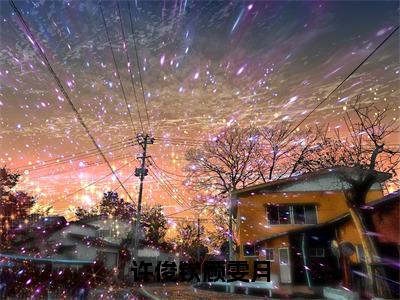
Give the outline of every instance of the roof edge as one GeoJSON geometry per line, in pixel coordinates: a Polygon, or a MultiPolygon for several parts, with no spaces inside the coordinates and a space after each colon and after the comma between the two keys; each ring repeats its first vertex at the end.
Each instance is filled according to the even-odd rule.
{"type": "MultiPolygon", "coordinates": [[[[292,184],[296,182],[300,182],[311,178],[341,171],[341,172],[345,171],[350,172],[348,171],[360,169],[353,167],[344,167],[342,166],[340,167],[325,168],[317,171],[305,173],[297,176],[283,178],[272,181],[259,184],[240,189],[232,192],[232,195],[237,196],[264,189],[268,188],[272,190],[276,190],[279,187],[292,184]]],[[[392,176],[390,173],[375,171],[378,175],[378,181],[379,183],[383,182],[387,180],[392,176]]]]}

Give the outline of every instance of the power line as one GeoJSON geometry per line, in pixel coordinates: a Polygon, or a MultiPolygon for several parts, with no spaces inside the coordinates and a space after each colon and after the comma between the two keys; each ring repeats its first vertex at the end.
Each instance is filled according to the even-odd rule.
{"type": "Polygon", "coordinates": [[[149,169],[149,174],[169,196],[181,206],[186,205],[184,204],[188,205],[181,199],[180,199],[173,194],[173,191],[170,190],[156,174],[150,167],[149,169]]]}
{"type": "Polygon", "coordinates": [[[167,144],[175,146],[195,147],[199,147],[203,145],[202,143],[197,143],[182,141],[175,141],[169,140],[157,139],[155,140],[160,141],[164,143],[165,144],[167,144]]]}
{"type": "Polygon", "coordinates": [[[143,84],[143,80],[142,79],[140,62],[136,43],[135,34],[133,26],[132,9],[131,11],[130,1],[126,1],[128,2],[128,7],[130,20],[131,30],[133,40],[135,55],[138,67],[139,80],[140,82],[142,93],[143,99],[146,115],[148,126],[150,131],[150,122],[149,117],[146,100],[143,84]]]}
{"type": "MultiPolygon", "coordinates": [[[[196,205],[198,206],[193,206],[189,207],[186,209],[173,213],[169,214],[170,215],[165,215],[166,217],[170,217],[184,212],[195,209],[201,205],[196,205]]],[[[202,210],[204,210],[204,208],[205,208],[209,205],[204,205],[202,210]]]]}
{"type": "Polygon", "coordinates": [[[318,109],[322,104],[328,100],[330,96],[340,88],[358,69],[386,42],[399,28],[400,26],[397,26],[377,47],[362,61],[359,65],[342,80],[338,86],[334,89],[313,109],[294,127],[292,129],[287,135],[287,136],[293,133],[306,119],[318,109]]]}
{"type": "Polygon", "coordinates": [[[106,23],[106,21],[100,0],[99,1],[98,3],[102,17],[103,22],[107,38],[110,48],[115,68],[118,80],[119,80],[123,96],[127,109],[130,119],[131,124],[134,132],[136,132],[136,129],[134,125],[132,116],[126,95],[120,75],[119,71],[114,52],[111,41],[106,23]]]}
{"type": "Polygon", "coordinates": [[[150,174],[153,178],[164,191],[174,200],[181,206],[182,206],[185,204],[183,200],[179,197],[175,195],[174,194],[173,190],[170,189],[157,175],[152,169],[149,169],[150,173],[150,174]]]}
{"type": "MultiPolygon", "coordinates": [[[[69,163],[79,160],[92,158],[98,155],[98,151],[99,150],[95,149],[88,150],[59,157],[46,160],[40,162],[23,165],[18,166],[12,169],[18,170],[21,169],[27,170],[33,172],[52,167],[55,167],[69,163]]],[[[112,143],[105,147],[101,147],[103,151],[117,151],[122,150],[130,146],[137,145],[137,142],[132,139],[128,139],[127,141],[112,143]]],[[[165,170],[159,167],[157,167],[165,173],[173,174],[165,170]]],[[[174,174],[174,176],[185,177],[181,176],[174,174]]],[[[156,164],[154,160],[152,162],[156,164]]],[[[180,144],[179,142],[175,144],[180,144]]]]}
{"type": "MultiPolygon", "coordinates": [[[[63,197],[63,199],[65,199],[70,197],[75,194],[88,188],[89,187],[94,185],[112,175],[114,174],[111,172],[103,176],[97,180],[75,191],[70,193],[63,197]]],[[[119,171],[128,165],[132,163],[132,161],[129,162],[116,169],[115,172],[119,171]]],[[[115,189],[114,190],[115,192],[115,189]]]]}
{"type": "Polygon", "coordinates": [[[167,137],[156,137],[154,138],[159,140],[166,141],[170,141],[183,142],[187,142],[199,144],[203,144],[208,142],[210,141],[204,140],[191,139],[185,138],[167,137]]]}
{"type": "MultiPolygon", "coordinates": [[[[91,153],[84,155],[73,157],[74,158],[56,159],[55,161],[47,163],[48,164],[39,164],[38,166],[34,165],[35,166],[29,165],[25,166],[25,168],[21,167],[17,168],[19,169],[23,169],[26,171],[32,172],[36,172],[44,169],[53,168],[74,162],[82,160],[86,160],[99,156],[98,152],[94,153],[91,153]]],[[[117,152],[124,149],[128,148],[128,145],[123,145],[125,146],[121,146],[108,149],[105,151],[112,151],[117,152]]]]}
{"type": "MultiPolygon", "coordinates": [[[[134,172],[129,175],[129,176],[124,179],[123,183],[125,184],[131,177],[135,175],[135,170],[134,172]]],[[[112,190],[116,191],[122,186],[118,185],[115,189],[112,190]]]]}
{"type": "Polygon", "coordinates": [[[179,196],[182,202],[185,202],[185,204],[190,206],[190,205],[186,203],[184,195],[180,193],[178,189],[171,183],[166,175],[162,173],[163,172],[153,165],[149,165],[159,172],[160,176],[160,179],[163,180],[164,184],[174,193],[178,196],[179,196]]]}
{"type": "Polygon", "coordinates": [[[168,215],[165,215],[165,217],[170,217],[184,212],[194,209],[194,207],[190,207],[188,208],[178,212],[172,213],[168,215]]]}
{"type": "MultiPolygon", "coordinates": [[[[101,181],[114,174],[111,172],[94,181],[87,185],[64,196],[63,197],[56,200],[51,203],[52,205],[62,200],[64,200],[74,195],[75,194],[80,192],[86,189],[91,186],[95,185],[101,181]]],[[[131,161],[121,166],[115,170],[116,172],[119,171],[131,163],[133,162],[131,161]]],[[[131,176],[131,175],[124,179],[123,183],[125,184],[125,183],[131,176]]],[[[118,185],[118,187],[114,189],[111,189],[115,192],[120,187],[122,186],[118,185]]]]}
{"type": "MultiPolygon", "coordinates": [[[[84,156],[79,156],[75,158],[72,158],[57,160],[47,164],[43,164],[38,166],[34,166],[31,168],[25,168],[25,171],[34,172],[40,171],[46,169],[53,168],[57,168],[57,167],[66,165],[71,164],[77,161],[85,161],[86,165],[93,163],[96,163],[96,161],[90,161],[90,159],[99,157],[99,153],[92,153],[84,156]]],[[[113,155],[114,154],[122,150],[124,150],[129,147],[127,146],[121,146],[123,147],[118,147],[106,150],[109,151],[114,151],[113,155]]]]}
{"type": "MultiPolygon", "coordinates": [[[[67,155],[63,155],[60,157],[44,160],[40,162],[33,163],[14,167],[15,170],[19,169],[34,168],[35,166],[39,166],[40,167],[47,164],[52,164],[56,162],[57,163],[63,161],[68,161],[86,157],[87,155],[91,155],[95,153],[99,154],[98,153],[97,149],[89,149],[91,150],[81,151],[83,152],[74,153],[67,155]]],[[[127,140],[129,141],[124,141],[120,142],[112,143],[107,146],[103,148],[103,151],[115,151],[115,149],[119,150],[118,146],[125,145],[121,147],[124,148],[128,146],[133,145],[132,139],[127,140]]]]}
{"type": "MultiPolygon", "coordinates": [[[[148,158],[152,161],[151,162],[156,168],[164,173],[170,174],[171,176],[175,176],[185,178],[187,178],[187,176],[179,175],[177,175],[171,172],[165,170],[159,167],[155,161],[151,156],[150,158],[148,158]]],[[[173,178],[171,179],[176,180],[178,179],[174,179],[173,178]]]]}
{"type": "MultiPolygon", "coordinates": [[[[93,167],[97,167],[105,163],[103,160],[103,162],[99,161],[101,162],[95,161],[97,162],[92,162],[83,167],[78,168],[70,170],[64,170],[56,172],[39,175],[34,177],[30,177],[31,180],[38,179],[50,176],[58,175],[62,174],[69,173],[77,171],[82,171],[80,170],[93,167]]],[[[122,155],[120,156],[119,156],[109,160],[111,162],[117,161],[119,160],[131,158],[136,156],[132,155],[122,155]]]]}
{"type": "Polygon", "coordinates": [[[131,64],[128,49],[128,44],[126,43],[125,32],[123,26],[122,18],[120,8],[119,1],[117,1],[117,10],[119,18],[122,36],[123,38],[124,52],[125,52],[128,65],[128,69],[130,80],[134,94],[134,96],[137,108],[138,115],[141,127],[142,132],[144,132],[142,118],[140,113],[139,102],[138,102],[136,90],[135,85],[133,79],[133,75],[131,71],[131,64]]]}
{"type": "Polygon", "coordinates": [[[102,151],[100,147],[97,143],[90,131],[79,112],[70,98],[64,87],[61,82],[61,81],[53,69],[49,61],[48,60],[46,55],[39,44],[36,39],[22,15],[16,6],[13,0],[9,0],[10,4],[14,10],[27,33],[30,41],[35,45],[40,55],[48,69],[54,78],[62,93],[67,100],[67,101],[76,115],[77,118],[92,142],[95,146],[120,184],[131,200],[133,200],[117,175],[114,171],[111,165],[102,151]]]}

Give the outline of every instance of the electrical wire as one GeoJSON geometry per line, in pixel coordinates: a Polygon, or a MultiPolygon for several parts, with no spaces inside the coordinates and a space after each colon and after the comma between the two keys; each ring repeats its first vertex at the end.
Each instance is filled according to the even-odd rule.
{"type": "Polygon", "coordinates": [[[53,69],[46,55],[33,34],[29,27],[18,8],[16,6],[13,0],[9,0],[10,4],[24,28],[28,36],[30,41],[35,45],[39,53],[45,64],[55,80],[63,95],[74,112],[78,120],[82,126],[92,142],[95,146],[107,164],[110,169],[113,173],[117,180],[119,182],[130,199],[133,201],[129,193],[123,185],[121,181],[117,175],[114,171],[111,165],[102,151],[100,147],[84,121],[81,115],[70,98],[64,87],[61,82],[61,81],[53,69]]]}
{"type": "Polygon", "coordinates": [[[142,93],[143,99],[146,115],[148,126],[150,130],[150,121],[148,111],[145,94],[143,84],[142,76],[141,71],[141,67],[138,52],[136,42],[135,33],[133,25],[132,10],[131,11],[130,1],[126,1],[128,2],[128,7],[130,20],[131,30],[133,40],[135,55],[138,67],[139,80],[140,82],[142,93]]]}
{"type": "MultiPolygon", "coordinates": [[[[65,199],[70,197],[75,194],[80,192],[81,191],[86,190],[87,188],[96,184],[110,176],[114,174],[111,172],[105,175],[93,182],[79,189],[64,196],[63,197],[62,199],[65,199]]],[[[125,167],[132,163],[132,161],[129,162],[121,166],[114,171],[117,172],[124,168],[125,167]]],[[[116,190],[115,188],[114,191],[116,190]]]]}
{"type": "Polygon", "coordinates": [[[135,127],[129,105],[127,99],[125,91],[121,78],[115,56],[110,37],[107,26],[106,21],[102,7],[101,2],[100,0],[98,3],[100,10],[104,27],[111,52],[118,80],[119,80],[121,89],[126,106],[129,116],[132,128],[135,133],[137,132],[135,127]]]}
{"type": "Polygon", "coordinates": [[[154,165],[149,165],[154,168],[160,175],[160,179],[163,180],[164,184],[173,192],[178,196],[180,197],[181,201],[185,202],[186,205],[188,205],[184,199],[185,199],[185,196],[179,192],[179,189],[178,189],[169,181],[168,177],[163,174],[161,170],[157,169],[154,165]],[[177,190],[178,192],[176,192],[177,190]]]}
{"type": "Polygon", "coordinates": [[[155,136],[154,138],[157,140],[166,141],[180,142],[184,142],[196,144],[200,144],[201,145],[210,141],[202,140],[190,139],[184,138],[166,137],[159,137],[155,136]]]}
{"type": "MultiPolygon", "coordinates": [[[[129,176],[124,179],[123,183],[125,184],[131,177],[135,175],[135,170],[134,172],[129,175],[129,176]]],[[[112,190],[117,191],[120,187],[120,185],[119,185],[114,189],[112,190]]]]}
{"type": "MultiPolygon", "coordinates": [[[[29,166],[24,168],[23,167],[24,171],[35,172],[40,171],[44,169],[52,168],[72,163],[78,161],[86,160],[99,156],[99,154],[97,153],[90,153],[92,154],[83,155],[72,158],[61,159],[57,159],[57,160],[46,164],[42,164],[37,166],[29,166]]],[[[126,145],[105,150],[107,151],[111,151],[116,152],[123,150],[124,150],[130,146],[126,145]]],[[[18,169],[22,169],[20,166],[18,169]]]]}
{"type": "Polygon", "coordinates": [[[330,96],[338,90],[361,66],[380,48],[383,46],[386,41],[390,39],[399,28],[400,26],[398,26],[372,51],[355,69],[354,69],[329,93],[321,102],[316,105],[316,107],[311,110],[301,121],[288,132],[287,137],[291,134],[312,114],[324,103],[328,100],[330,96]]]}
{"type": "Polygon", "coordinates": [[[188,205],[183,199],[181,199],[175,195],[174,196],[174,191],[169,188],[157,175],[151,168],[149,168],[149,172],[152,177],[167,194],[175,201],[181,206],[188,205]]]}
{"type": "MultiPolygon", "coordinates": [[[[38,165],[41,166],[47,163],[52,163],[57,162],[57,163],[63,160],[73,160],[90,155],[95,153],[99,154],[98,153],[97,149],[89,149],[91,150],[82,151],[77,153],[73,153],[68,155],[63,155],[60,157],[49,159],[34,163],[18,166],[14,167],[15,170],[21,169],[32,168],[38,165]]],[[[129,145],[133,145],[133,139],[128,139],[128,141],[123,142],[125,141],[120,142],[112,143],[107,146],[102,148],[104,150],[102,151],[107,151],[114,150],[116,146],[126,145],[124,147],[129,145]]]]}
{"type": "Polygon", "coordinates": [[[123,39],[124,51],[125,52],[128,66],[128,69],[130,80],[134,94],[135,101],[136,103],[137,111],[141,127],[142,132],[144,132],[143,124],[138,101],[137,94],[135,86],[133,79],[133,75],[131,69],[131,63],[128,50],[128,44],[126,43],[125,32],[123,27],[122,16],[121,14],[119,1],[117,1],[117,10],[119,18],[122,36],[123,39]]]}
{"type": "MultiPolygon", "coordinates": [[[[187,178],[187,176],[174,174],[174,173],[167,171],[159,167],[153,158],[150,155],[149,159],[151,162],[156,168],[164,173],[169,174],[172,176],[180,177],[183,178],[187,178]]],[[[174,180],[183,180],[181,179],[177,179],[171,178],[174,180]]]]}
{"type": "MultiPolygon", "coordinates": [[[[93,162],[83,167],[78,168],[70,170],[63,170],[56,172],[44,174],[32,177],[28,177],[32,180],[34,180],[51,176],[74,172],[76,171],[80,171],[83,169],[85,169],[93,167],[97,167],[102,165],[106,162],[102,161],[99,161],[101,162],[93,162]]],[[[119,156],[108,161],[112,162],[121,160],[129,158],[135,157],[135,155],[123,155],[119,156]]]]}
{"type": "Polygon", "coordinates": [[[158,184],[171,198],[172,199],[177,202],[180,206],[181,206],[185,205],[171,193],[172,192],[168,190],[156,176],[151,170],[149,173],[150,175],[158,184]]]}

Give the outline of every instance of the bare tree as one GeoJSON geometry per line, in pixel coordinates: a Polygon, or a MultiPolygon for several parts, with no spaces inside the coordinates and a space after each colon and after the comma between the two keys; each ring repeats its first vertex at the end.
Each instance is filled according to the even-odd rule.
{"type": "Polygon", "coordinates": [[[187,183],[196,189],[207,190],[221,200],[229,199],[229,240],[230,258],[232,258],[233,238],[233,208],[234,204],[230,196],[232,191],[251,185],[258,181],[260,177],[259,172],[254,164],[255,158],[258,152],[257,150],[259,135],[257,130],[251,127],[247,128],[241,128],[236,125],[228,128],[219,133],[217,137],[212,141],[206,143],[200,148],[189,150],[186,155],[188,162],[186,169],[188,176],[187,183]]]}
{"type": "Polygon", "coordinates": [[[285,177],[289,177],[297,175],[305,171],[302,167],[302,159],[313,149],[317,136],[315,128],[310,128],[303,130],[293,130],[293,128],[288,122],[281,122],[271,126],[260,129],[261,138],[260,140],[260,144],[257,148],[258,153],[256,163],[261,179],[265,182],[278,179],[285,177]]]}
{"type": "Polygon", "coordinates": [[[196,259],[196,256],[199,256],[198,259],[205,256],[209,249],[205,246],[206,244],[203,238],[199,238],[199,236],[204,236],[205,229],[203,225],[199,227],[193,222],[187,221],[189,222],[179,222],[177,228],[177,235],[173,241],[176,246],[176,250],[180,253],[182,257],[196,259]]]}
{"type": "Polygon", "coordinates": [[[252,128],[241,128],[238,126],[231,126],[219,133],[216,138],[212,141],[205,143],[201,148],[191,149],[186,153],[186,160],[189,162],[185,169],[188,176],[188,184],[196,189],[202,190],[206,189],[210,191],[215,195],[226,194],[239,188],[243,188],[256,182],[259,178],[259,174],[253,164],[259,137],[256,129],[252,128]]]}
{"type": "Polygon", "coordinates": [[[362,105],[358,97],[354,104],[350,106],[351,113],[347,112],[344,121],[349,136],[343,136],[338,128],[334,130],[334,135],[330,137],[324,132],[319,132],[319,144],[301,160],[301,165],[305,170],[312,171],[323,168],[342,166],[352,167],[355,172],[340,172],[339,176],[343,183],[343,189],[352,219],[360,236],[365,255],[368,277],[367,284],[370,292],[374,292],[381,297],[391,297],[387,283],[382,280],[384,273],[383,268],[373,266],[379,263],[379,256],[377,251],[375,238],[369,232],[374,231],[373,224],[369,215],[364,213],[363,208],[366,203],[367,195],[373,185],[381,181],[382,172],[388,173],[395,176],[400,162],[399,149],[392,149],[385,144],[396,129],[395,123],[388,119],[388,106],[381,109],[374,105],[362,105]]]}
{"type": "Polygon", "coordinates": [[[262,138],[260,142],[261,146],[256,149],[260,152],[257,160],[259,173],[262,180],[265,182],[283,177],[287,172],[287,156],[292,152],[293,152],[296,146],[291,139],[290,133],[292,129],[289,123],[285,122],[282,122],[270,127],[266,127],[260,130],[262,138]]]}
{"type": "MultiPolygon", "coordinates": [[[[225,258],[230,254],[226,253],[227,249],[228,251],[226,243],[229,239],[230,232],[229,231],[229,209],[220,206],[214,208],[211,221],[215,230],[208,232],[209,239],[208,243],[210,250],[216,253],[224,255],[225,258]]],[[[237,245],[237,241],[233,235],[233,249],[235,252],[237,245]]]]}

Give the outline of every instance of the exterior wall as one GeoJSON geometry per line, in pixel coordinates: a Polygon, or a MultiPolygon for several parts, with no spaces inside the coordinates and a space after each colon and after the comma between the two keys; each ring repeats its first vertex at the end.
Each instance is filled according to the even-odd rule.
{"type": "MultiPolygon", "coordinates": [[[[259,249],[272,248],[274,252],[274,259],[271,263],[271,275],[275,280],[280,279],[279,248],[288,248],[290,255],[291,274],[292,282],[296,281],[293,268],[303,268],[303,261],[295,261],[294,256],[301,252],[287,233],[292,230],[304,228],[315,225],[281,224],[269,224],[266,209],[268,204],[314,204],[316,208],[317,220],[318,224],[329,222],[349,212],[345,197],[341,189],[340,182],[329,175],[322,178],[317,178],[312,180],[295,182],[284,186],[277,191],[266,191],[262,189],[239,196],[237,208],[236,225],[236,232],[238,239],[240,252],[238,259],[249,261],[251,269],[253,260],[260,259],[266,259],[262,252],[256,251],[254,256],[244,256],[244,245],[253,245],[257,243],[259,249]]],[[[314,264],[318,270],[318,261],[330,262],[331,266],[332,280],[336,280],[334,277],[339,275],[334,272],[337,268],[337,260],[330,251],[330,240],[335,239],[335,229],[331,228],[328,238],[323,232],[321,238],[329,239],[319,246],[326,250],[326,255],[322,258],[309,259],[310,266],[314,264]]],[[[357,246],[361,244],[359,236],[351,220],[340,225],[336,230],[339,241],[347,240],[357,246]]],[[[368,193],[366,203],[374,201],[383,197],[383,191],[378,183],[368,193]]],[[[358,262],[358,251],[350,258],[354,262],[358,262]]]]}
{"type": "Polygon", "coordinates": [[[48,240],[51,245],[61,244],[66,246],[70,245],[75,247],[73,249],[64,251],[61,253],[49,253],[49,257],[56,259],[68,259],[85,260],[94,261],[101,254],[105,259],[105,263],[107,268],[117,267],[118,261],[118,249],[110,247],[96,247],[77,240],[69,236],[70,233],[93,237],[97,237],[97,229],[80,224],[70,224],[70,225],[54,233],[48,240]]]}
{"type": "MultiPolygon", "coordinates": [[[[372,220],[377,234],[377,241],[382,244],[389,243],[400,245],[400,226],[399,221],[400,217],[400,213],[399,200],[397,202],[385,205],[375,209],[372,213],[372,220]]],[[[356,247],[361,247],[361,241],[358,233],[352,219],[340,225],[337,229],[338,237],[340,242],[345,241],[350,242],[356,247]]],[[[359,262],[359,258],[357,253],[356,253],[349,258],[351,262],[355,263],[359,262]]]]}
{"type": "MultiPolygon", "coordinates": [[[[274,257],[273,261],[270,261],[271,273],[271,278],[274,278],[279,279],[280,277],[279,256],[278,249],[281,248],[290,248],[290,245],[288,235],[284,235],[284,236],[265,242],[260,245],[260,248],[270,248],[274,249],[274,257]]],[[[262,261],[265,257],[261,252],[259,257],[262,261]]]]}
{"type": "Polygon", "coordinates": [[[88,236],[95,236],[96,230],[93,228],[76,224],[71,224],[61,230],[55,232],[48,240],[49,244],[54,245],[58,244],[67,245],[75,245],[76,247],[74,250],[66,251],[62,253],[52,253],[51,256],[52,258],[61,259],[67,259],[90,260],[94,260],[96,256],[96,248],[88,246],[82,243],[80,243],[73,239],[68,236],[69,233],[80,234],[88,236]]]}
{"type": "MultiPolygon", "coordinates": [[[[346,222],[342,224],[341,224],[337,230],[339,242],[348,242],[352,243],[355,247],[361,247],[361,241],[360,237],[352,220],[350,220],[346,222]]],[[[352,263],[355,263],[359,262],[359,258],[357,253],[355,253],[349,258],[352,263]]]]}
{"type": "MultiPolygon", "coordinates": [[[[252,195],[240,198],[238,208],[238,219],[240,223],[238,227],[238,238],[241,245],[248,243],[254,243],[268,238],[275,235],[286,232],[290,230],[304,227],[309,225],[269,225],[266,213],[266,205],[270,203],[277,204],[315,204],[317,207],[317,217],[318,223],[323,223],[336,218],[348,212],[348,208],[342,191],[314,192],[286,192],[264,193],[260,195],[252,195]]],[[[375,190],[368,193],[367,202],[381,198],[383,194],[381,190],[375,190]]]]}
{"type": "Polygon", "coordinates": [[[126,238],[128,234],[132,227],[127,221],[117,219],[113,218],[107,218],[103,219],[99,219],[88,222],[88,224],[99,227],[99,230],[110,230],[111,233],[112,231],[112,236],[104,236],[103,239],[109,242],[117,244],[120,244],[122,240],[126,238]]]}
{"type": "Polygon", "coordinates": [[[379,242],[386,243],[394,243],[400,246],[400,204],[399,206],[400,201],[399,200],[394,203],[385,205],[381,207],[374,212],[372,216],[372,220],[374,224],[376,232],[379,234],[378,237],[379,242]]]}

